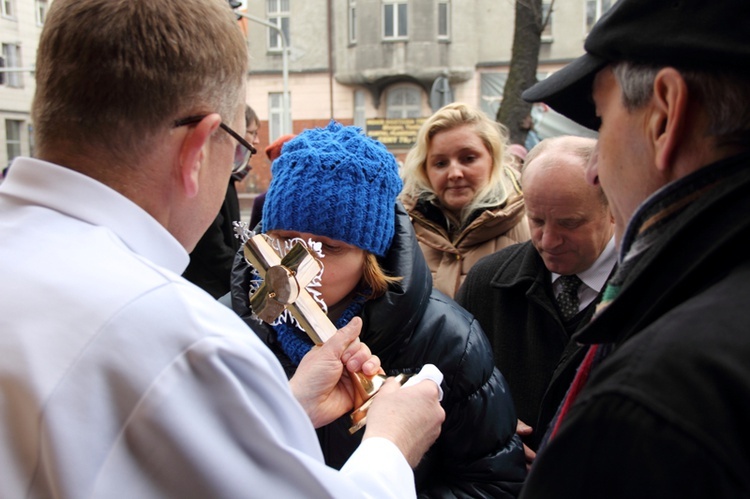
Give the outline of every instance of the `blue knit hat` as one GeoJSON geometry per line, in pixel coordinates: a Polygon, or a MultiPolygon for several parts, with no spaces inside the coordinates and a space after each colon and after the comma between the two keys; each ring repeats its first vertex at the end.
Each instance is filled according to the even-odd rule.
{"type": "Polygon", "coordinates": [[[390,246],[394,235],[395,201],[402,187],[395,158],[383,144],[363,134],[359,128],[331,121],[327,127],[306,130],[285,144],[281,156],[272,164],[272,180],[265,199],[262,222],[262,231],[285,230],[310,233],[342,241],[383,257],[390,246]]]}

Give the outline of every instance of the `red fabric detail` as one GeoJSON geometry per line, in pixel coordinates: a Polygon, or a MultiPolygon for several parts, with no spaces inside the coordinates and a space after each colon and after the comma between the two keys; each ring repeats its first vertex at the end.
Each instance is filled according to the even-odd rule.
{"type": "Polygon", "coordinates": [[[588,379],[599,344],[591,345],[587,353],[577,371],[570,388],[567,393],[559,414],[550,435],[550,440],[554,438],[564,418],[588,379]]]}

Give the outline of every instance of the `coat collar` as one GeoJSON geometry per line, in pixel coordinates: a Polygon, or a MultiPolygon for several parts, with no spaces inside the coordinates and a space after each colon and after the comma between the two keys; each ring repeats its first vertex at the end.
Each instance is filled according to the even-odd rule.
{"type": "Polygon", "coordinates": [[[401,203],[397,202],[395,212],[395,232],[392,244],[387,253],[379,262],[388,275],[402,277],[401,282],[393,286],[382,296],[366,303],[363,315],[363,340],[382,357],[389,348],[397,348],[409,339],[404,336],[411,335],[427,307],[432,291],[432,277],[416,238],[409,216],[401,203]]]}
{"type": "MultiPolygon", "coordinates": [[[[744,154],[704,168],[724,172],[724,181],[686,208],[684,215],[671,227],[668,235],[661,238],[630,272],[616,299],[575,336],[581,343],[621,343],[673,308],[718,281],[731,266],[747,259],[747,254],[741,242],[750,235],[750,154],[744,154]]],[[[698,175],[707,173],[699,170],[698,175]]],[[[638,228],[630,227],[629,232],[638,228]]]]}

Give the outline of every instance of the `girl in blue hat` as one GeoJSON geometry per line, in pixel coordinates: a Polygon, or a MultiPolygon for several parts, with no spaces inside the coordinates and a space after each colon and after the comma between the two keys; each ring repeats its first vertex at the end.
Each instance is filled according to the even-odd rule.
{"type": "MultiPolygon", "coordinates": [[[[320,244],[324,269],[316,290],[326,304],[328,316],[338,329],[358,315],[364,320],[360,337],[380,359],[387,375],[416,373],[426,364],[435,364],[444,375],[442,404],[447,415],[439,438],[414,471],[419,497],[516,497],[526,475],[523,448],[516,431],[516,416],[510,393],[503,377],[494,366],[491,347],[476,319],[445,295],[433,288],[431,275],[418,244],[408,214],[396,199],[402,187],[395,158],[382,144],[362,134],[359,128],[343,126],[332,121],[326,128],[307,130],[285,144],[281,156],[274,162],[272,180],[266,198],[260,230],[278,241],[298,238],[320,244]]],[[[243,258],[238,258],[233,275],[232,307],[247,321],[253,321],[254,328],[280,360],[290,377],[313,343],[288,313],[272,324],[258,326],[247,297],[257,285],[257,274],[243,258]]],[[[317,430],[327,464],[340,468],[360,443],[361,431],[351,436],[349,415],[317,430]]]]}

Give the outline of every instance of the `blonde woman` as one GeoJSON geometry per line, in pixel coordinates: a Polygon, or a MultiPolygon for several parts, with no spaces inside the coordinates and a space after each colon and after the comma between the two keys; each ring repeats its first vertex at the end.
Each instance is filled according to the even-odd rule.
{"type": "Polygon", "coordinates": [[[423,124],[418,134],[416,143],[406,157],[401,173],[404,185],[400,198],[410,215],[419,243],[432,273],[434,286],[452,298],[463,281],[470,268],[481,258],[510,245],[530,239],[523,197],[516,172],[507,150],[507,135],[501,126],[487,117],[481,110],[463,103],[452,103],[440,109],[423,124]]]}

